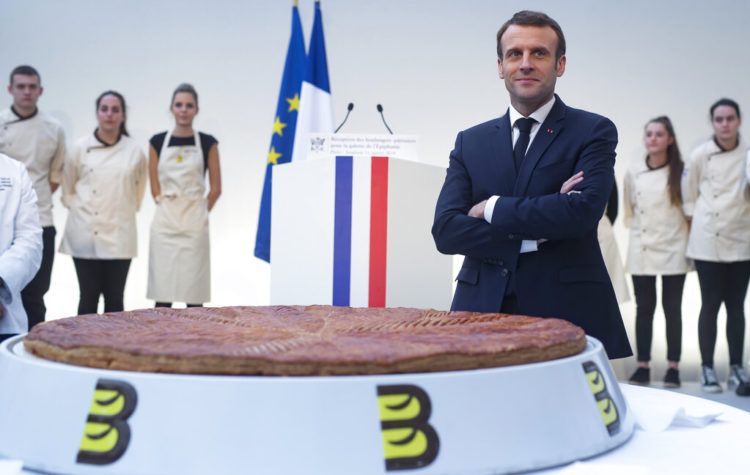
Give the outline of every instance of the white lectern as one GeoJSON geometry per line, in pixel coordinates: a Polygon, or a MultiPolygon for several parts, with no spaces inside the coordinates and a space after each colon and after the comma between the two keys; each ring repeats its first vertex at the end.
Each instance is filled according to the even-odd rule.
{"type": "Polygon", "coordinates": [[[448,309],[451,301],[452,258],[437,252],[430,232],[436,200],[445,175],[444,168],[383,156],[364,156],[341,155],[276,166],[273,172],[271,243],[271,304],[324,304],[363,307],[406,307],[448,309]]]}

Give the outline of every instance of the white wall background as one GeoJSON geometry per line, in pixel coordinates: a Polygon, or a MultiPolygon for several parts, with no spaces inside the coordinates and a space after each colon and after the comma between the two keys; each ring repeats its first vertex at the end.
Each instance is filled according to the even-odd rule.
{"type": "MultiPolygon", "coordinates": [[[[558,92],[568,104],[612,117],[620,132],[618,175],[621,181],[628,160],[642,159],[641,132],[647,119],[665,113],[672,117],[684,153],[711,135],[707,107],[720,96],[729,96],[750,112],[750,54],[747,46],[750,3],[739,0],[665,0],[657,2],[644,0],[505,1],[489,0],[324,0],[323,8],[330,76],[337,121],[341,119],[347,102],[357,104],[344,132],[384,132],[374,105],[382,103],[391,126],[397,133],[420,134],[424,162],[445,166],[457,131],[505,112],[508,96],[496,73],[495,32],[517,10],[528,8],[545,11],[559,21],[568,39],[568,64],[565,76],[558,83],[558,92]]],[[[269,298],[269,267],[252,256],[262,178],[290,27],[291,1],[173,0],[1,0],[0,5],[0,74],[7,74],[15,65],[28,63],[40,69],[45,92],[39,105],[63,122],[70,140],[91,133],[95,125],[94,98],[106,88],[121,91],[128,101],[130,133],[146,147],[149,136],[173,125],[168,109],[172,89],[180,82],[191,81],[199,90],[201,110],[196,126],[219,138],[225,191],[211,217],[213,305],[266,304],[269,298]]],[[[47,304],[51,319],[75,314],[78,296],[76,279],[70,257],[57,254],[47,304]]],[[[126,308],[151,306],[145,298],[148,232],[154,205],[147,199],[139,217],[140,257],[133,261],[126,291],[126,308]]],[[[696,328],[700,297],[695,274],[688,277],[684,302],[684,361],[692,366],[698,361],[696,328]]],[[[656,362],[665,359],[663,316],[657,312],[653,355],[656,362]]],[[[306,38],[311,30],[313,1],[299,0],[306,38]]],[[[57,195],[54,215],[60,241],[66,214],[57,195]]],[[[726,361],[723,315],[719,324],[718,365],[726,361]]],[[[633,305],[622,306],[628,329],[633,330],[633,305]]],[[[623,250],[628,236],[618,219],[615,232],[623,250]]],[[[9,105],[11,96],[0,97],[0,107],[9,105]]]]}

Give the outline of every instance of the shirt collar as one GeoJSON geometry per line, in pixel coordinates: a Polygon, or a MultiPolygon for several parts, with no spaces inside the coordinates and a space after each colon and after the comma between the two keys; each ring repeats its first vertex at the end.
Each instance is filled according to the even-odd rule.
{"type": "Polygon", "coordinates": [[[720,153],[723,153],[731,151],[737,149],[741,144],[741,138],[739,133],[738,132],[737,142],[736,146],[734,148],[730,149],[724,149],[720,144],[716,138],[717,137],[713,136],[713,141],[717,148],[719,149],[720,153]]]}
{"type": "Polygon", "coordinates": [[[34,117],[38,114],[39,109],[35,108],[34,112],[31,114],[27,116],[23,116],[16,110],[14,106],[11,105],[10,109],[12,112],[17,118],[18,119],[14,122],[18,122],[30,119],[34,117]]]}
{"type": "MultiPolygon", "coordinates": [[[[527,117],[532,118],[539,124],[542,124],[547,117],[551,110],[554,105],[556,99],[554,94],[551,99],[546,103],[527,117]]],[[[520,118],[526,117],[519,112],[511,105],[509,107],[509,117],[511,126],[515,126],[516,121],[520,118]]]]}

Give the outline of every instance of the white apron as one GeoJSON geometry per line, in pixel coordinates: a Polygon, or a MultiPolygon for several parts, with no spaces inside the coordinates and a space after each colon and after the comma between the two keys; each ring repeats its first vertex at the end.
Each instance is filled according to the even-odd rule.
{"type": "Polygon", "coordinates": [[[615,292],[618,304],[622,304],[630,300],[630,296],[626,279],[620,254],[615,238],[613,227],[605,213],[599,223],[597,233],[602,255],[615,292]]]}
{"type": "Polygon", "coordinates": [[[158,172],[161,194],[152,223],[150,233],[149,268],[147,298],[160,302],[182,302],[198,304],[210,301],[210,261],[207,201],[205,197],[204,162],[199,134],[195,132],[195,145],[168,147],[171,135],[168,131],[159,155],[158,172]]]}

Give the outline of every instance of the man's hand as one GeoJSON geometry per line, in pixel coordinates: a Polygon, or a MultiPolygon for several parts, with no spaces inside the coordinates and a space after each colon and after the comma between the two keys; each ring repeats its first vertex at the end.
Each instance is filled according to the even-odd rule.
{"type": "Polygon", "coordinates": [[[564,182],[560,190],[560,194],[567,194],[573,191],[576,185],[582,181],[584,177],[583,171],[579,171],[564,182]]]}
{"type": "Polygon", "coordinates": [[[484,219],[484,212],[487,200],[483,200],[472,207],[469,212],[468,216],[481,219],[484,219]]]}
{"type": "MultiPolygon", "coordinates": [[[[583,171],[579,171],[563,183],[560,190],[560,194],[577,193],[581,193],[574,190],[575,186],[583,180],[583,171]]],[[[542,238],[537,240],[537,245],[541,245],[549,240],[542,238]]]]}

